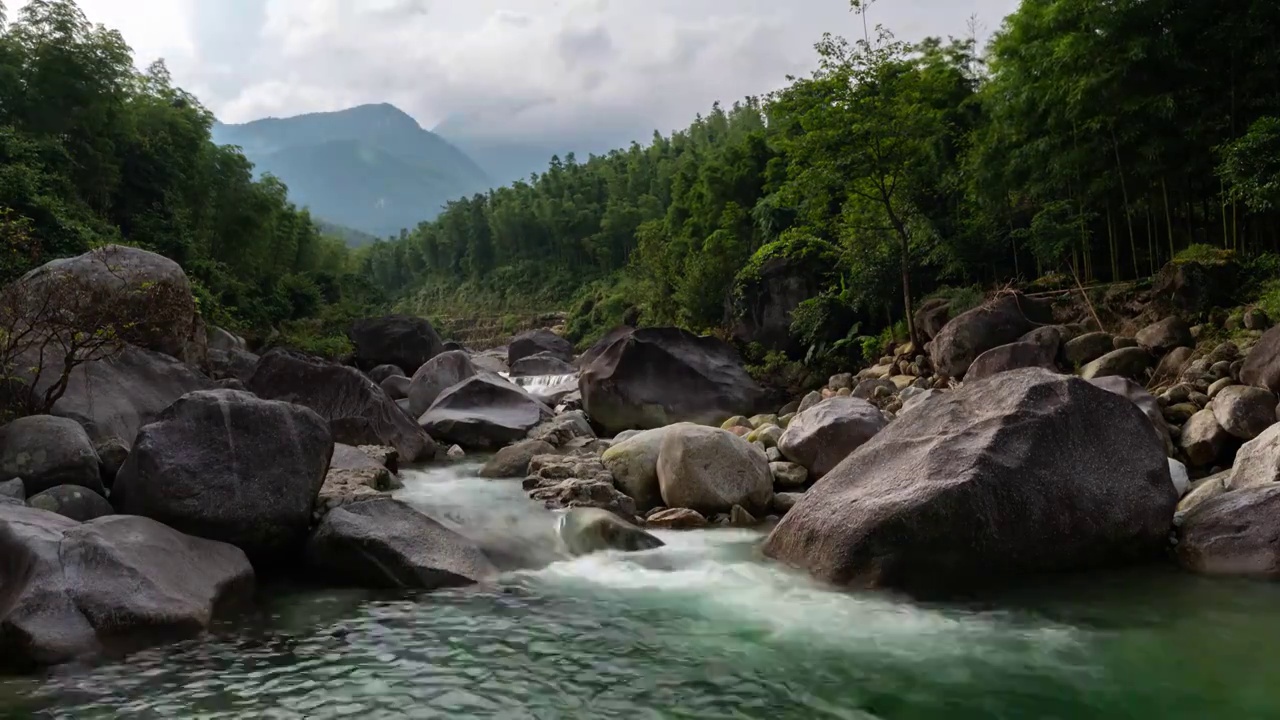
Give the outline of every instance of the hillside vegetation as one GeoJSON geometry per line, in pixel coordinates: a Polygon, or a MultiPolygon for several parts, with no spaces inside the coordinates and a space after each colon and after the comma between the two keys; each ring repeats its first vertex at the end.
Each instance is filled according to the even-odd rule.
{"type": "Polygon", "coordinates": [[[400,241],[373,246],[366,267],[374,284],[403,295],[402,306],[428,312],[560,306],[571,311],[570,334],[582,343],[624,320],[736,333],[757,359],[775,348],[800,357],[856,355],[862,338],[896,324],[909,335],[913,306],[925,295],[975,285],[990,287],[1051,274],[1070,285],[1143,278],[1185,248],[1203,243],[1250,255],[1276,248],[1280,232],[1275,207],[1280,191],[1280,52],[1271,34],[1280,21],[1279,3],[1188,3],[1177,0],[1024,0],[983,50],[968,39],[905,44],[871,22],[861,38],[823,37],[816,71],[772,95],[713,107],[685,130],[588,159],[557,158],[535,179],[452,202],[443,214],[400,241]],[[782,337],[767,324],[782,307],[782,337]]]}

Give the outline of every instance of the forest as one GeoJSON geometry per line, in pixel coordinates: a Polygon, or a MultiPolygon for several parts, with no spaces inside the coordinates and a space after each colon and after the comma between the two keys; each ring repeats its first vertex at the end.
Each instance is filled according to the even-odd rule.
{"type": "MultiPolygon", "coordinates": [[[[146,248],[180,262],[191,278],[202,312],[208,321],[263,336],[273,329],[297,330],[296,344],[313,344],[328,324],[333,335],[346,316],[385,301],[341,240],[322,235],[308,213],[289,202],[286,186],[268,175],[255,180],[252,165],[233,147],[215,145],[209,138],[214,116],[193,96],[176,87],[162,61],[137,71],[130,48],[118,32],[90,23],[75,3],[68,0],[33,0],[0,29],[0,282],[5,282],[48,260],[77,254],[111,242],[146,248]]],[[[334,349],[322,342],[314,350],[334,349]]]]}
{"type": "Polygon", "coordinates": [[[1280,248],[1280,47],[1272,35],[1280,23],[1280,2],[1163,0],[1025,0],[981,48],[974,27],[957,28],[958,39],[906,43],[874,23],[875,8],[854,0],[865,31],[853,39],[825,35],[817,45],[817,70],[773,94],[712,108],[683,131],[588,159],[553,158],[546,171],[523,182],[452,202],[435,222],[421,224],[399,240],[375,245],[362,262],[374,284],[402,297],[401,306],[424,312],[500,312],[532,307],[568,309],[572,339],[585,343],[623,320],[727,333],[760,287],[762,267],[786,263],[806,297],[792,315],[789,336],[752,351],[787,350],[793,358],[856,352],[856,339],[890,328],[909,336],[913,305],[928,295],[1035,282],[1098,283],[1145,278],[1179,254],[1213,248],[1251,257],[1280,248]]]}

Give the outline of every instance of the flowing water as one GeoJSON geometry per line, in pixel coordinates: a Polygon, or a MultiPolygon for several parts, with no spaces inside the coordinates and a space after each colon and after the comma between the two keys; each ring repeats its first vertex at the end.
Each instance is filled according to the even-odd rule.
{"type": "Polygon", "coordinates": [[[755,534],[726,530],[663,534],[669,546],[640,555],[604,554],[558,561],[549,533],[551,514],[529,505],[515,481],[480,481],[471,464],[430,472],[405,472],[404,499],[432,509],[443,521],[470,528],[485,545],[546,556],[544,569],[509,573],[495,586],[424,594],[273,590],[256,614],[219,624],[208,636],[94,667],[62,668],[43,678],[0,681],[0,716],[87,718],[593,718],[932,719],[1025,718],[1171,720],[1280,718],[1280,663],[1275,661],[1274,639],[1280,636],[1280,589],[1271,585],[1203,580],[1161,570],[1070,578],[970,605],[921,605],[883,595],[833,593],[757,560],[755,534]]]}

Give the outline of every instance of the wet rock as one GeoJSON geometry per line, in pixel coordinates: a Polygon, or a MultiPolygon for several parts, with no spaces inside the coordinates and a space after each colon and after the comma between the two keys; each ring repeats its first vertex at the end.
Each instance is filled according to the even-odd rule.
{"type": "Polygon", "coordinates": [[[1176,554],[1180,565],[1194,572],[1212,575],[1231,575],[1275,579],[1280,578],[1280,485],[1272,485],[1233,491],[1204,501],[1186,515],[1179,528],[1176,554]]]}
{"type": "Polygon", "coordinates": [[[789,462],[771,462],[769,467],[773,476],[775,488],[785,490],[805,487],[808,481],[808,471],[801,465],[789,462]]]}
{"type": "Polygon", "coordinates": [[[295,404],[267,400],[242,392],[219,390],[189,393],[164,412],[158,421],[143,428],[113,488],[112,502],[121,513],[149,517],[186,533],[235,545],[257,561],[272,562],[288,558],[305,539],[334,448],[327,423],[312,410],[295,404]]]}
{"type": "Polygon", "coordinates": [[[1113,334],[1103,332],[1090,332],[1074,338],[1066,342],[1063,348],[1064,357],[1067,363],[1074,367],[1082,367],[1115,350],[1113,334]]]}
{"type": "Polygon", "coordinates": [[[933,340],[930,353],[931,362],[940,374],[956,378],[963,377],[975,359],[986,351],[1016,341],[1041,323],[1050,319],[1046,310],[1037,301],[1018,294],[1008,294],[997,298],[950,320],[933,340]]]}
{"type": "Polygon", "coordinates": [[[886,426],[887,421],[881,411],[866,401],[853,398],[833,398],[799,414],[790,424],[778,443],[784,457],[807,468],[814,479],[820,479],[845,458],[886,426]]]}
{"type": "Polygon", "coordinates": [[[643,328],[618,339],[584,369],[580,381],[585,410],[595,423],[611,434],[634,428],[655,428],[686,421],[717,425],[728,416],[753,413],[764,400],[764,391],[746,372],[736,351],[728,344],[711,337],[700,337],[676,328],[643,328]]]}
{"type": "Polygon", "coordinates": [[[667,507],[682,507],[696,510],[706,515],[730,510],[734,505],[760,510],[767,508],[773,493],[773,480],[764,452],[753,449],[749,443],[727,431],[688,424],[681,424],[668,429],[660,443],[657,464],[657,472],[662,499],[667,507]]]}
{"type": "Polygon", "coordinates": [[[461,447],[455,444],[449,448],[446,454],[447,459],[455,462],[463,460],[466,456],[465,450],[461,447]]]}
{"type": "Polygon", "coordinates": [[[27,499],[28,506],[57,514],[79,522],[85,522],[114,514],[114,510],[109,502],[98,493],[78,485],[61,485],[41,492],[27,499]]]}
{"type": "Polygon", "coordinates": [[[355,322],[349,330],[348,335],[354,347],[354,360],[362,370],[370,370],[381,365],[393,365],[402,369],[407,373],[413,373],[423,364],[443,351],[443,342],[429,321],[424,318],[401,315],[391,315],[382,317],[361,319],[355,322]]]}
{"type": "Polygon", "coordinates": [[[1149,420],[1130,402],[1080,379],[1025,368],[973,383],[929,401],[885,428],[810,489],[774,530],[764,546],[765,554],[835,584],[893,588],[940,594],[1010,576],[1081,569],[1155,557],[1164,546],[1177,499],[1164,452],[1149,428],[1149,420]]]}
{"type": "Polygon", "coordinates": [[[60,485],[78,485],[89,489],[101,495],[105,493],[98,456],[89,437],[83,428],[73,420],[45,415],[37,415],[20,418],[0,427],[0,479],[23,477],[28,494],[34,495],[60,485]]]}
{"type": "Polygon", "coordinates": [[[0,665],[19,670],[64,663],[83,657],[195,636],[208,627],[216,610],[249,601],[253,596],[254,573],[243,552],[229,545],[188,536],[147,518],[127,516],[104,517],[83,524],[44,510],[15,506],[0,506],[0,557],[25,557],[30,572],[12,610],[0,620],[0,665]]]}
{"type": "Polygon", "coordinates": [[[646,525],[650,527],[673,530],[684,530],[699,529],[707,526],[708,522],[706,518],[696,511],[685,508],[667,508],[646,517],[646,525]]]}
{"type": "Polygon", "coordinates": [[[1227,492],[1230,471],[1209,476],[1198,482],[1180,501],[1176,510],[1174,523],[1177,527],[1183,524],[1187,515],[1192,511],[1205,502],[1227,492]]]}
{"type": "Polygon", "coordinates": [[[467,585],[491,579],[498,572],[482,551],[465,538],[402,502],[388,498],[379,498],[346,505],[327,514],[308,540],[305,556],[309,568],[326,582],[373,588],[397,588],[432,589],[467,585]]]}
{"type": "Polygon", "coordinates": [[[1180,445],[1187,458],[1193,466],[1204,467],[1211,465],[1222,455],[1230,436],[1217,420],[1212,410],[1200,410],[1187,421],[1182,430],[1180,445]]]}
{"type": "Polygon", "coordinates": [[[445,390],[479,374],[478,370],[471,357],[467,353],[460,351],[447,351],[433,358],[419,367],[412,377],[408,396],[410,401],[410,413],[415,419],[426,413],[445,390]]]}
{"type": "Polygon", "coordinates": [[[525,438],[530,430],[552,417],[551,409],[531,396],[520,387],[498,376],[484,374],[471,377],[445,390],[427,412],[420,417],[419,423],[433,437],[474,450],[497,449],[525,438]]]}
{"type": "Polygon", "coordinates": [[[1137,334],[1136,339],[1140,346],[1157,353],[1162,354],[1179,347],[1193,347],[1195,342],[1191,334],[1189,324],[1181,318],[1176,316],[1167,318],[1147,326],[1137,334]]]}
{"type": "Polygon", "coordinates": [[[550,455],[556,453],[556,448],[544,440],[523,440],[500,450],[494,457],[487,462],[480,472],[481,476],[487,478],[506,478],[525,477],[528,473],[529,464],[533,457],[540,455],[550,455]]]}
{"type": "Polygon", "coordinates": [[[573,555],[584,555],[608,550],[641,551],[662,547],[664,543],[656,537],[611,513],[592,508],[574,508],[563,514],[557,524],[557,532],[566,549],[573,555]]]}
{"type": "Polygon", "coordinates": [[[637,514],[637,506],[634,500],[623,493],[616,487],[612,476],[599,458],[593,455],[581,455],[571,456],[551,455],[534,457],[530,462],[529,475],[522,485],[532,499],[540,502],[549,509],[559,509],[580,507],[607,510],[630,522],[637,514]]]}
{"type": "Polygon", "coordinates": [[[309,408],[327,421],[333,441],[351,445],[385,445],[394,447],[407,463],[433,459],[438,451],[435,442],[397,407],[394,401],[365,375],[355,369],[291,351],[276,349],[264,355],[249,385],[249,390],[264,400],[278,400],[309,408]]]}
{"type": "Polygon", "coordinates": [[[584,412],[577,410],[556,416],[540,424],[528,432],[528,439],[545,441],[556,447],[563,447],[573,440],[580,438],[595,438],[595,434],[584,412]]]}
{"type": "Polygon", "coordinates": [[[1109,376],[1119,376],[1131,379],[1140,379],[1151,366],[1152,358],[1148,351],[1140,347],[1131,347],[1115,350],[1084,366],[1079,375],[1086,380],[1109,376]]]}
{"type": "Polygon", "coordinates": [[[975,381],[1014,369],[1036,367],[1057,371],[1055,356],[1057,351],[1056,345],[1051,348],[1039,343],[1021,341],[996,347],[981,354],[973,362],[965,376],[966,381],[975,381]]]}
{"type": "Polygon", "coordinates": [[[546,329],[536,329],[518,334],[508,346],[508,352],[507,363],[514,373],[519,360],[540,354],[546,357],[556,358],[566,363],[572,363],[574,359],[574,353],[572,344],[564,338],[546,329]]]}
{"type": "Polygon", "coordinates": [[[1233,386],[1222,389],[1213,401],[1213,413],[1218,422],[1228,433],[1242,440],[1252,440],[1277,421],[1277,398],[1271,391],[1245,386],[1233,386]]]}
{"type": "Polygon", "coordinates": [[[634,500],[641,511],[663,504],[657,470],[659,450],[663,439],[675,426],[661,428],[640,432],[624,440],[618,441],[602,455],[602,462],[612,475],[619,488],[634,500]]]}
{"type": "Polygon", "coordinates": [[[734,505],[729,513],[730,517],[730,525],[734,527],[743,527],[747,528],[756,526],[760,523],[753,514],[740,505],[734,505]]]}

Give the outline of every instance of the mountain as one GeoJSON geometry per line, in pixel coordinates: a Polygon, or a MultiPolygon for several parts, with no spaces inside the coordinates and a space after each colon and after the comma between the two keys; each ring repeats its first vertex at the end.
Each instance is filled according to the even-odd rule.
{"type": "Polygon", "coordinates": [[[289,187],[291,199],[323,220],[376,236],[388,236],[434,218],[447,201],[486,190],[494,184],[485,172],[463,151],[437,135],[422,128],[413,118],[390,104],[374,104],[333,112],[315,113],[286,118],[268,118],[238,125],[215,123],[213,137],[216,143],[238,145],[260,172],[276,175],[289,187]]]}
{"type": "Polygon", "coordinates": [[[357,248],[377,242],[380,238],[368,233],[321,219],[313,219],[315,224],[322,234],[341,239],[348,247],[357,248]]]}

